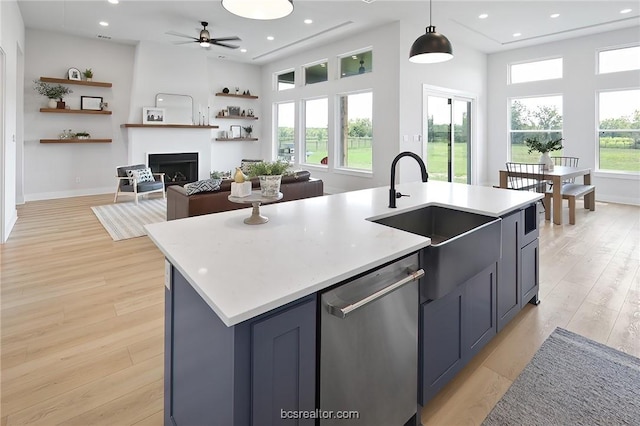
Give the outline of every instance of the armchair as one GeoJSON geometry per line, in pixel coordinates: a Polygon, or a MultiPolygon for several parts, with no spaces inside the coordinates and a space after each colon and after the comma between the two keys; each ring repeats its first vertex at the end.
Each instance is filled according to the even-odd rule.
{"type": "Polygon", "coordinates": [[[164,198],[166,198],[164,178],[164,173],[151,173],[153,180],[147,180],[143,178],[137,177],[137,173],[130,177],[127,172],[129,170],[143,171],[149,167],[141,163],[136,165],[127,165],[117,167],[117,175],[116,177],[118,181],[114,199],[115,204],[119,195],[134,195],[136,205],[138,205],[138,198],[143,195],[149,194],[155,192],[162,192],[164,198]]]}

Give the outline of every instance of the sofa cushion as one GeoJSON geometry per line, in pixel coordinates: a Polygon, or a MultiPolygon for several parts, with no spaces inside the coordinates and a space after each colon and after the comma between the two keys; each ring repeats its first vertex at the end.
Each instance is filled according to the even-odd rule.
{"type": "Polygon", "coordinates": [[[216,191],[220,189],[221,179],[216,179],[212,178],[210,179],[206,179],[183,185],[187,195],[191,195],[202,192],[207,192],[216,191]]]}
{"type": "MultiPolygon", "coordinates": [[[[301,170],[284,175],[282,177],[281,183],[285,184],[295,182],[308,181],[310,178],[310,172],[305,170],[301,170]]],[[[233,179],[226,179],[221,182],[220,187],[220,191],[230,191],[231,184],[233,181],[233,179]]],[[[250,180],[252,184],[252,188],[259,188],[259,177],[255,177],[250,180]]]]}

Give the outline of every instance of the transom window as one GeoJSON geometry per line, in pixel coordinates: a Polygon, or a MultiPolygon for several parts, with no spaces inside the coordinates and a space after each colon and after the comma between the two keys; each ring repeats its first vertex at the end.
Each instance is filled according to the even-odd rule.
{"type": "Polygon", "coordinates": [[[364,74],[367,73],[372,72],[372,63],[373,53],[371,50],[352,54],[340,58],[340,74],[341,78],[364,74]]]}
{"type": "Polygon", "coordinates": [[[515,64],[510,64],[509,68],[510,82],[511,84],[554,79],[558,79],[563,77],[563,58],[556,58],[515,64]]]}
{"type": "Polygon", "coordinates": [[[328,81],[328,69],[327,62],[323,62],[313,65],[307,66],[304,68],[305,74],[305,85],[312,84],[323,82],[328,81]]]}
{"type": "Polygon", "coordinates": [[[286,90],[295,88],[295,70],[290,70],[292,71],[287,71],[276,75],[276,86],[278,91],[286,90]]]}
{"type": "Polygon", "coordinates": [[[640,46],[635,46],[633,47],[629,47],[598,51],[598,73],[603,74],[640,69],[640,46]]]}

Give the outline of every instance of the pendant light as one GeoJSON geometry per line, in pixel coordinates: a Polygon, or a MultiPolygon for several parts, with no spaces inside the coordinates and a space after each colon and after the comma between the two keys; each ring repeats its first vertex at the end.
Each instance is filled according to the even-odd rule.
{"type": "Polygon", "coordinates": [[[432,0],[430,0],[429,5],[430,20],[429,25],[426,29],[426,33],[417,38],[411,47],[409,61],[415,63],[435,63],[447,61],[453,58],[452,46],[449,40],[443,35],[436,32],[435,27],[431,24],[432,12],[431,8],[432,0]]]}
{"type": "Polygon", "coordinates": [[[293,12],[293,0],[222,0],[222,6],[228,11],[238,16],[251,19],[262,20],[267,20],[278,19],[287,16],[293,12]]]}

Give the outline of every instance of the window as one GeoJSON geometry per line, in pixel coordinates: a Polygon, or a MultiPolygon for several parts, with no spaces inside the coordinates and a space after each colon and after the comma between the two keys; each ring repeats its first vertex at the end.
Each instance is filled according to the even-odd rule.
{"type": "Polygon", "coordinates": [[[327,164],[328,150],[328,97],[304,101],[305,121],[305,135],[303,148],[305,155],[305,163],[309,164],[320,165],[327,164]]]}
{"type": "Polygon", "coordinates": [[[305,67],[305,84],[312,84],[320,82],[324,82],[328,80],[327,62],[317,64],[308,66],[305,67]]]}
{"type": "MultiPolygon", "coordinates": [[[[529,153],[523,140],[534,137],[543,142],[562,138],[562,128],[563,124],[562,111],[562,95],[553,96],[520,98],[510,99],[510,135],[511,161],[518,162],[535,162],[539,160],[540,154],[535,152],[529,153]]],[[[551,155],[561,155],[561,151],[554,151],[551,155]]]]}
{"type": "Polygon", "coordinates": [[[640,69],[640,46],[635,46],[633,47],[605,50],[598,52],[598,73],[601,74],[618,72],[632,70],[636,70],[640,69]]]}
{"type": "Polygon", "coordinates": [[[552,59],[516,64],[511,64],[509,68],[510,72],[510,83],[513,84],[528,82],[555,79],[563,78],[563,58],[556,58],[552,59]]]}
{"type": "Polygon", "coordinates": [[[295,106],[294,102],[276,104],[277,133],[276,137],[278,153],[277,158],[291,163],[295,163],[295,106]]]}
{"type": "Polygon", "coordinates": [[[295,71],[292,70],[276,75],[277,90],[279,91],[291,89],[295,88],[295,71]]]}
{"type": "Polygon", "coordinates": [[[599,168],[603,170],[630,172],[640,172],[640,89],[600,92],[598,97],[599,133],[599,168]]]}
{"type": "Polygon", "coordinates": [[[340,72],[341,78],[362,74],[372,72],[372,51],[360,52],[362,53],[353,54],[340,58],[340,72]]]}
{"type": "Polygon", "coordinates": [[[363,93],[343,95],[339,97],[339,115],[340,113],[339,145],[337,150],[340,166],[346,168],[372,171],[372,92],[365,92],[363,93]]]}

